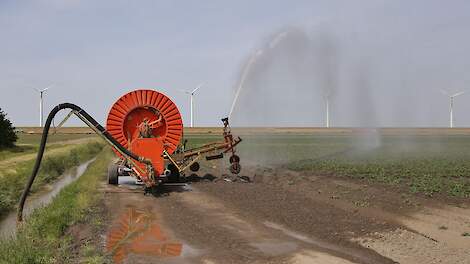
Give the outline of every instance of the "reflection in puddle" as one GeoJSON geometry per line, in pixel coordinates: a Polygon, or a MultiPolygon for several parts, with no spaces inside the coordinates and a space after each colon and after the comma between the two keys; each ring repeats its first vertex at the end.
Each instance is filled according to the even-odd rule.
{"type": "Polygon", "coordinates": [[[134,207],[129,207],[119,218],[107,234],[106,250],[112,255],[115,263],[121,263],[129,254],[146,255],[162,257],[169,257],[180,256],[182,252],[182,244],[172,241],[164,234],[153,213],[149,210],[141,210],[134,207]]]}

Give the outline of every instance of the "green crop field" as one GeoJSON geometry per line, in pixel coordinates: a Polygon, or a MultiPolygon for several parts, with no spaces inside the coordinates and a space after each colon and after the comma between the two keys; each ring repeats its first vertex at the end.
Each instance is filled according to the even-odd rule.
{"type": "MultiPolygon", "coordinates": [[[[402,186],[415,193],[422,193],[428,196],[432,196],[439,193],[448,196],[470,198],[470,136],[460,135],[425,135],[403,136],[394,135],[382,136],[373,134],[360,136],[348,135],[328,136],[330,135],[269,134],[271,135],[243,135],[243,141],[239,146],[239,154],[243,165],[276,166],[281,166],[298,171],[305,171],[320,175],[330,175],[354,178],[358,178],[389,185],[402,186]]],[[[187,137],[190,146],[195,146],[220,138],[215,135],[192,135],[187,137]]]]}

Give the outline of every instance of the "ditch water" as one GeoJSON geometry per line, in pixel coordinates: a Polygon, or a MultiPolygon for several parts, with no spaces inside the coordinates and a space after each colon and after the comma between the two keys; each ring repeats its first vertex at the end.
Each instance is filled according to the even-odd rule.
{"type": "MultiPolygon", "coordinates": [[[[50,203],[55,196],[66,186],[78,179],[86,170],[91,162],[92,162],[96,159],[94,158],[87,161],[78,166],[71,169],[62,174],[57,181],[48,186],[47,189],[41,191],[37,193],[30,195],[27,200],[25,205],[23,214],[25,218],[27,217],[37,208],[45,206],[50,203]]],[[[17,213],[14,211],[9,213],[6,217],[0,219],[0,239],[8,238],[15,235],[16,231],[16,219],[17,213]]]]}

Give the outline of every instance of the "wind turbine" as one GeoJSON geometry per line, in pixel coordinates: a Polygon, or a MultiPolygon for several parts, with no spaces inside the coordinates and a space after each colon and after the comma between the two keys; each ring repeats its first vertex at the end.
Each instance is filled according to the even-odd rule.
{"type": "Polygon", "coordinates": [[[329,104],[330,96],[328,95],[325,96],[326,104],[326,127],[329,128],[330,126],[330,113],[329,104]]]}
{"type": "Polygon", "coordinates": [[[329,128],[330,126],[330,92],[326,92],[323,97],[324,97],[324,98],[326,105],[326,127],[329,128]]]}
{"type": "Polygon", "coordinates": [[[194,123],[194,96],[196,92],[203,84],[204,83],[200,83],[195,89],[191,91],[187,91],[183,90],[182,91],[190,96],[190,127],[193,127],[194,123]]]}
{"type": "Polygon", "coordinates": [[[41,90],[39,90],[35,88],[33,89],[40,93],[39,110],[40,117],[39,118],[39,126],[42,127],[43,125],[43,95],[46,91],[52,87],[52,85],[49,86],[41,90]]]}
{"type": "Polygon", "coordinates": [[[454,98],[465,93],[465,91],[458,92],[454,94],[451,94],[447,91],[442,89],[441,92],[449,97],[450,103],[450,128],[453,128],[454,126],[453,109],[454,102],[454,98]]]}

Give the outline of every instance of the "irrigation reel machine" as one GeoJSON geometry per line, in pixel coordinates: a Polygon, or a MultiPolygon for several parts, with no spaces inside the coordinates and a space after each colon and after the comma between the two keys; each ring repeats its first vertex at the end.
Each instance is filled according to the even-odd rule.
{"type": "Polygon", "coordinates": [[[207,160],[220,159],[229,154],[230,172],[238,175],[241,169],[239,156],[236,155],[236,146],[241,142],[241,138],[232,136],[228,118],[223,118],[223,140],[206,144],[196,148],[186,149],[186,140],[183,140],[183,122],[177,106],[164,94],[153,90],[135,90],[124,95],[117,100],[111,108],[108,115],[105,129],[83,109],[76,105],[69,103],[58,104],[49,114],[45,124],[35,165],[32,173],[23,192],[18,209],[18,221],[22,221],[22,212],[26,198],[38,172],[46,145],[49,130],[56,114],[61,110],[70,109],[71,111],[57,127],[61,127],[70,116],[75,115],[106,141],[120,159],[108,169],[108,184],[118,184],[118,176],[132,176],[138,181],[143,183],[145,193],[152,193],[157,194],[167,184],[181,183],[187,170],[198,171],[200,167],[198,161],[203,158],[207,160]]]}

